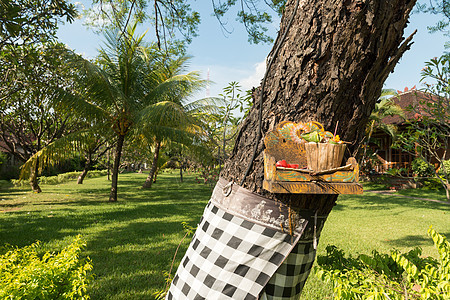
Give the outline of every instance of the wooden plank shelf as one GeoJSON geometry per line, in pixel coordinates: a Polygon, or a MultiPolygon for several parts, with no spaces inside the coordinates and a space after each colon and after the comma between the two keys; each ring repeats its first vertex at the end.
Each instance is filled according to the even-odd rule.
{"type": "Polygon", "coordinates": [[[276,129],[268,133],[265,138],[264,163],[264,177],[263,188],[273,193],[317,194],[362,194],[363,190],[359,182],[359,167],[355,158],[350,157],[344,166],[325,171],[317,172],[306,169],[307,164],[304,144],[294,142],[291,137],[291,131],[297,124],[290,122],[283,122],[278,125],[276,129]],[[299,164],[299,169],[277,167],[276,162],[284,159],[289,164],[299,164]]]}
{"type": "Polygon", "coordinates": [[[273,193],[282,193],[305,194],[362,194],[363,192],[362,186],[358,183],[333,183],[321,181],[313,182],[279,182],[269,181],[263,180],[263,188],[273,193]]]}

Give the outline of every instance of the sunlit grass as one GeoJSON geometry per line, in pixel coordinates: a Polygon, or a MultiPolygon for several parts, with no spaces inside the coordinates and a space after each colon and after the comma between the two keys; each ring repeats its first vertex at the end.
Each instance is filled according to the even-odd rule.
{"type": "MultiPolygon", "coordinates": [[[[90,288],[91,299],[153,299],[152,294],[164,287],[164,272],[169,271],[174,253],[184,234],[182,221],[195,227],[211,194],[209,186],[195,183],[193,175],[185,177],[184,182],[180,182],[178,175],[166,173],[159,176],[158,181],[150,190],[141,189],[147,174],[120,174],[119,179],[119,202],[107,203],[110,183],[105,177],[86,180],[82,186],[72,182],[59,185],[42,185],[43,193],[34,194],[25,189],[0,190],[0,242],[20,246],[28,245],[37,240],[41,241],[45,250],[58,251],[74,236],[81,233],[88,244],[83,254],[90,257],[94,266],[95,280],[90,288]]],[[[318,254],[324,254],[326,245],[333,244],[341,248],[347,253],[370,253],[374,248],[383,253],[395,248],[404,252],[416,246],[423,247],[425,255],[437,255],[430,240],[425,233],[431,224],[440,233],[450,237],[450,205],[368,192],[358,196],[339,196],[338,203],[327,220],[319,245],[318,254]]],[[[301,299],[325,299],[331,295],[329,286],[310,275],[301,299]]],[[[175,267],[179,262],[189,243],[188,238],[181,244],[175,267]]],[[[414,190],[411,195],[419,197],[426,191],[414,190]]],[[[427,193],[427,198],[434,196],[427,193]]]]}

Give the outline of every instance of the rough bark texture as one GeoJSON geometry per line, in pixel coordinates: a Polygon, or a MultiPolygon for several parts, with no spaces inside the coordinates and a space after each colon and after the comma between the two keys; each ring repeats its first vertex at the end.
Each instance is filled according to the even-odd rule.
{"type": "Polygon", "coordinates": [[[250,173],[244,183],[245,187],[257,193],[284,201],[294,202],[304,208],[319,208],[319,213],[326,214],[330,211],[337,197],[333,196],[291,195],[272,195],[262,189],[264,135],[282,121],[286,120],[294,122],[316,120],[322,123],[326,130],[333,131],[339,120],[338,133],[343,140],[354,142],[349,148],[351,152],[356,150],[371,112],[381,92],[383,83],[402,55],[410,46],[411,35],[406,41],[402,37],[409,14],[416,0],[365,0],[360,1],[326,0],[300,0],[298,10],[289,29],[287,25],[298,0],[288,0],[274,49],[287,29],[287,35],[277,55],[273,50],[269,57],[274,56],[273,64],[268,68],[266,84],[263,91],[262,138],[257,142],[259,100],[261,87],[253,92],[254,104],[237,137],[232,155],[227,161],[220,175],[226,179],[240,184],[252,156],[255,143],[258,143],[257,155],[250,173]]]}
{"type": "Polygon", "coordinates": [[[86,159],[85,165],[83,170],[81,174],[79,175],[77,180],[77,184],[83,184],[83,182],[92,165],[91,154],[89,153],[86,159]]]}
{"type": "Polygon", "coordinates": [[[38,183],[39,165],[39,161],[36,161],[36,162],[32,168],[30,178],[30,185],[34,193],[41,193],[42,191],[38,183]]]}
{"type": "Polygon", "coordinates": [[[155,143],[154,157],[153,158],[152,165],[150,169],[148,177],[147,176],[146,180],[143,185],[143,188],[151,188],[153,180],[153,178],[156,174],[158,157],[159,157],[159,153],[161,144],[161,142],[157,141],[155,143]]]}
{"type": "Polygon", "coordinates": [[[110,195],[109,200],[111,202],[116,202],[117,200],[117,193],[118,177],[120,161],[125,135],[119,135],[118,138],[115,151],[113,168],[112,175],[112,179],[110,195]]]}

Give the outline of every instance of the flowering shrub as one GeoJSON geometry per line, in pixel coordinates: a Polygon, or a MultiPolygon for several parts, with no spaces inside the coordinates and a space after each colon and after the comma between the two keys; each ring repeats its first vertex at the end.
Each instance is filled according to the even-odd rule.
{"type": "Polygon", "coordinates": [[[202,168],[198,170],[198,176],[195,177],[195,181],[198,183],[209,184],[210,186],[214,186],[218,180],[219,176],[219,170],[215,168],[209,167],[205,167],[207,168],[202,168]]]}

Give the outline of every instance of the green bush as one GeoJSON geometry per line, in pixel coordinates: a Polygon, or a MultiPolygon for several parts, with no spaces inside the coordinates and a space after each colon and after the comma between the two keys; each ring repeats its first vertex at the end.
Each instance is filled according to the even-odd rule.
{"type": "MultiPolygon", "coordinates": [[[[65,173],[59,174],[55,176],[40,176],[39,179],[39,183],[42,184],[46,184],[53,185],[62,183],[77,179],[81,172],[67,172],[69,173],[65,173]]],[[[87,173],[87,178],[92,178],[99,177],[107,175],[107,170],[92,170],[87,173]]],[[[16,186],[25,186],[29,184],[27,180],[11,180],[12,183],[16,186]]]]}
{"type": "Polygon", "coordinates": [[[12,185],[10,181],[4,180],[0,180],[0,190],[2,189],[6,189],[12,187],[12,185]]]}
{"type": "Polygon", "coordinates": [[[87,285],[92,278],[91,272],[92,268],[89,258],[85,259],[80,259],[80,252],[86,246],[80,236],[76,236],[70,245],[57,254],[46,252],[41,257],[38,253],[39,247],[39,241],[27,247],[11,249],[0,255],[0,299],[38,299],[42,300],[71,299],[89,299],[87,292],[87,285]]]}
{"type": "Polygon", "coordinates": [[[3,180],[7,180],[16,179],[19,177],[20,171],[18,166],[16,165],[10,165],[5,163],[1,166],[0,167],[0,179],[3,180]]]}
{"type": "Polygon", "coordinates": [[[4,164],[6,163],[7,157],[6,153],[2,152],[0,152],[0,167],[4,164]]]}
{"type": "Polygon", "coordinates": [[[389,255],[373,251],[372,256],[360,255],[355,258],[345,256],[343,251],[338,249],[334,246],[327,246],[327,256],[319,256],[317,260],[318,265],[316,274],[323,280],[332,281],[335,299],[399,299],[450,299],[450,244],[445,237],[439,234],[430,227],[428,234],[433,240],[439,254],[439,259],[421,257],[421,248],[416,248],[405,254],[394,251],[389,255]]]}
{"type": "Polygon", "coordinates": [[[448,175],[450,174],[450,160],[446,160],[442,162],[441,168],[439,170],[439,175],[443,176],[448,175]],[[447,174],[444,174],[444,170],[445,168],[445,170],[447,174]],[[444,169],[442,166],[442,165],[444,165],[444,169]]]}
{"type": "Polygon", "coordinates": [[[439,190],[443,188],[442,184],[438,178],[434,177],[429,177],[427,178],[422,178],[417,180],[421,187],[422,185],[424,190],[439,190]]]}
{"type": "Polygon", "coordinates": [[[434,173],[433,167],[423,160],[419,158],[415,158],[412,162],[411,164],[411,168],[414,174],[420,177],[428,177],[436,175],[434,173]]]}

